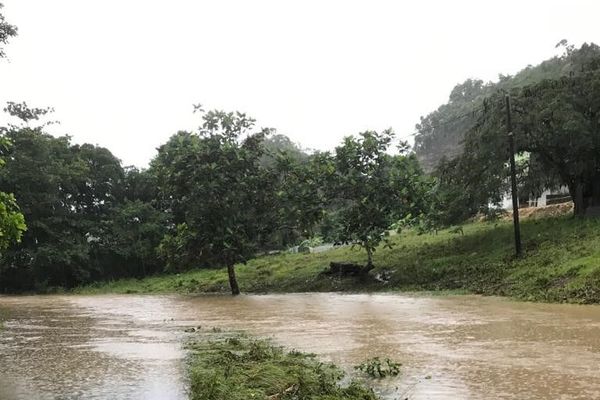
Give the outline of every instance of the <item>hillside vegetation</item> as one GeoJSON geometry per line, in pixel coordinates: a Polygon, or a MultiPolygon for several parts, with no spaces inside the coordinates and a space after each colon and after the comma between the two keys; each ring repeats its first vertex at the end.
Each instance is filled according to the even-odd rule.
{"type": "MultiPolygon", "coordinates": [[[[227,267],[227,281],[232,295],[244,291],[277,291],[410,288],[457,288],[486,293],[506,293],[526,297],[515,287],[529,280],[512,276],[514,268],[527,267],[530,257],[514,263],[509,257],[508,227],[470,227],[463,239],[448,233],[428,238],[409,232],[395,239],[396,250],[375,249],[388,244],[386,233],[394,226],[409,226],[432,232],[468,221],[480,213],[490,217],[500,212],[507,190],[509,158],[507,109],[511,115],[518,199],[537,199],[547,189],[567,188],[577,216],[600,215],[600,132],[600,46],[584,43],[578,50],[563,41],[564,54],[493,84],[470,79],[452,90],[448,102],[420,121],[413,150],[390,129],[360,131],[341,140],[332,152],[305,152],[288,138],[256,125],[256,121],[242,111],[205,110],[198,103],[192,106],[201,123],[196,129],[174,133],[159,149],[146,170],[127,167],[105,147],[73,143],[70,136],[56,136],[47,132],[53,109],[30,107],[26,103],[8,102],[5,108],[9,120],[0,130],[0,293],[46,293],[122,279],[149,279],[117,285],[124,291],[223,291],[223,271],[214,268],[227,267]],[[366,257],[347,248],[316,256],[282,256],[260,259],[243,266],[238,265],[256,256],[321,239],[330,243],[356,243],[366,250],[366,257]],[[364,262],[373,273],[358,280],[320,276],[331,260],[364,262]],[[423,154],[448,157],[430,175],[432,165],[423,154]],[[497,248],[471,243],[490,239],[497,248]],[[156,279],[157,273],[183,274],[156,279]],[[237,266],[243,283],[237,283],[237,266]]],[[[531,285],[543,289],[528,296],[560,300],[571,287],[572,278],[531,285]]],[[[567,293],[585,302],[596,295],[567,293]]],[[[537,252],[537,244],[530,243],[529,252],[537,252]]],[[[578,242],[566,236],[560,243],[578,242]]]]}
{"type": "MultiPolygon", "coordinates": [[[[413,231],[406,231],[392,237],[393,249],[379,248],[374,255],[375,269],[366,277],[352,277],[344,278],[322,275],[331,261],[367,262],[365,253],[357,248],[344,247],[317,254],[284,254],[260,257],[238,267],[241,290],[248,293],[322,291],[382,291],[391,290],[420,291],[455,290],[488,295],[502,295],[527,300],[555,302],[600,303],[600,219],[576,219],[569,216],[557,217],[525,220],[522,224],[525,257],[516,260],[513,255],[512,224],[508,221],[471,223],[463,226],[462,233],[456,229],[443,230],[435,234],[420,235],[413,231]]],[[[185,273],[150,277],[140,280],[130,279],[78,288],[75,293],[224,293],[228,292],[227,269],[196,269],[185,273]]]]}
{"type": "Polygon", "coordinates": [[[414,149],[421,165],[428,172],[432,172],[444,158],[451,159],[462,153],[465,134],[476,125],[477,119],[475,111],[482,108],[485,99],[498,92],[529,86],[547,80],[556,80],[562,77],[568,77],[587,69],[592,60],[600,55],[600,48],[594,44],[583,44],[580,49],[576,49],[562,40],[557,46],[564,48],[564,53],[543,61],[535,66],[529,65],[513,75],[507,75],[499,74],[498,80],[494,82],[485,82],[479,79],[467,79],[454,87],[449,96],[447,103],[443,104],[420,120],[416,127],[415,145],[414,149]]]}

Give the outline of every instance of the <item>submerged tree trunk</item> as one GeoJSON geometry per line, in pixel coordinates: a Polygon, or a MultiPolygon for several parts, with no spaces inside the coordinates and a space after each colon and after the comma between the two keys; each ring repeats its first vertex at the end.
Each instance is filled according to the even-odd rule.
{"type": "Polygon", "coordinates": [[[235,296],[240,294],[240,290],[237,281],[235,273],[235,269],[233,264],[229,264],[227,267],[228,274],[229,278],[229,282],[232,294],[233,295],[235,296]]]}

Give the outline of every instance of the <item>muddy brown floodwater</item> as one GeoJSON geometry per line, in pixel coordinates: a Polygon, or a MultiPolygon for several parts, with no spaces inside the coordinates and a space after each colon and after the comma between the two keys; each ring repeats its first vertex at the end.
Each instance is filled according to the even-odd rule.
{"type": "Polygon", "coordinates": [[[0,297],[0,314],[5,321],[0,334],[0,399],[186,399],[185,355],[186,327],[241,329],[260,336],[269,336],[281,345],[318,354],[352,372],[352,366],[374,356],[389,357],[403,363],[400,377],[377,381],[376,390],[388,399],[591,399],[600,398],[600,307],[521,303],[503,299],[468,296],[435,297],[400,295],[287,294],[256,296],[141,296],[133,295],[0,297]]]}

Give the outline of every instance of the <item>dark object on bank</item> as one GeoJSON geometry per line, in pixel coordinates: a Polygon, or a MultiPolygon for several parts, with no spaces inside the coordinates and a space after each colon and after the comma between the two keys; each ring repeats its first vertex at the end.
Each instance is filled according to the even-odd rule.
{"type": "Polygon", "coordinates": [[[370,269],[363,265],[353,263],[341,262],[331,262],[328,269],[323,272],[324,275],[352,276],[367,275],[370,269]]]}

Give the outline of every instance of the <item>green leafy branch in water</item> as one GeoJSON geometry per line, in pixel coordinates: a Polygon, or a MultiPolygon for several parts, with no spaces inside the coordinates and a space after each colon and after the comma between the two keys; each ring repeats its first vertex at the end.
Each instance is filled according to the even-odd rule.
{"type": "Polygon", "coordinates": [[[389,376],[397,376],[400,372],[400,368],[402,364],[395,362],[386,357],[383,361],[378,357],[374,357],[354,367],[355,369],[365,373],[373,378],[383,378],[389,376]]]}
{"type": "Polygon", "coordinates": [[[289,352],[283,348],[274,345],[267,340],[255,339],[241,335],[230,336],[226,333],[198,335],[198,340],[188,344],[189,353],[190,400],[305,400],[379,400],[373,390],[361,383],[355,382],[346,383],[342,382],[344,374],[341,369],[332,364],[320,362],[314,355],[300,352],[294,350],[289,352]]]}

